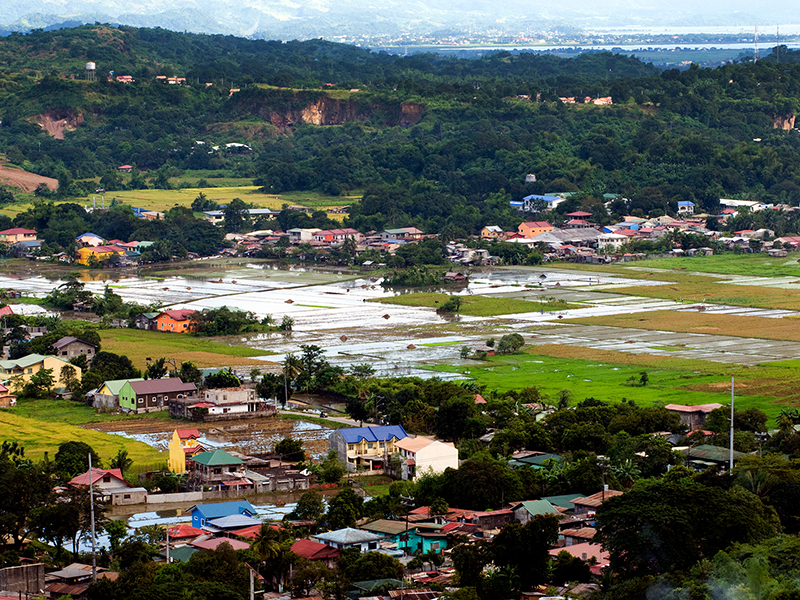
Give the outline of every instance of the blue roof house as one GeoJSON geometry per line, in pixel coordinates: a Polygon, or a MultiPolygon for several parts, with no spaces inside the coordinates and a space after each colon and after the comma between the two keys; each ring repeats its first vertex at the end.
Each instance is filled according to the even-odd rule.
{"type": "Polygon", "coordinates": [[[192,514],[192,526],[199,529],[205,526],[209,521],[235,515],[243,515],[253,518],[256,514],[256,510],[248,501],[243,500],[229,502],[205,504],[193,506],[186,511],[192,514]]]}
{"type": "Polygon", "coordinates": [[[372,426],[353,428],[339,429],[333,432],[329,439],[329,448],[337,453],[338,457],[345,464],[348,471],[353,472],[359,469],[365,469],[370,471],[384,468],[389,456],[396,452],[395,444],[408,436],[401,425],[392,426],[372,426]]]}

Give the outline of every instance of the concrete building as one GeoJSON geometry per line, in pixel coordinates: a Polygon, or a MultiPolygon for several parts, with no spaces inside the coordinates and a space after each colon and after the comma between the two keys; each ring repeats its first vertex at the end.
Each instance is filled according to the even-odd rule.
{"type": "Polygon", "coordinates": [[[712,403],[708,404],[691,406],[687,405],[669,404],[665,406],[666,409],[679,415],[682,424],[687,427],[690,432],[703,429],[704,428],[707,415],[712,411],[723,407],[723,405],[718,403],[712,403]]]}
{"type": "Polygon", "coordinates": [[[377,550],[380,546],[380,542],[383,536],[348,527],[333,531],[313,536],[312,537],[319,542],[328,546],[341,550],[349,548],[358,548],[361,553],[377,550]]]}
{"type": "Polygon", "coordinates": [[[215,450],[211,452],[205,452],[189,457],[186,461],[190,484],[198,489],[202,489],[206,486],[213,490],[219,490],[229,487],[229,483],[237,486],[248,485],[252,486],[252,481],[245,482],[245,469],[243,460],[222,450],[215,450]]]}
{"type": "Polygon", "coordinates": [[[56,351],[56,355],[68,361],[76,357],[83,355],[86,357],[87,363],[90,366],[97,351],[97,345],[87,342],[71,336],[65,336],[53,343],[52,348],[56,351]]]}
{"type": "Polygon", "coordinates": [[[81,368],[71,364],[62,358],[50,355],[31,354],[19,359],[4,360],[0,361],[0,374],[4,379],[18,384],[11,386],[16,392],[18,387],[30,381],[31,377],[42,369],[51,369],[55,380],[55,387],[61,387],[66,385],[66,375],[62,372],[65,367],[71,368],[75,378],[80,381],[82,373],[81,368]],[[18,376],[21,379],[15,380],[18,376]]]}
{"type": "Polygon", "coordinates": [[[444,443],[428,437],[418,436],[413,438],[407,437],[397,441],[395,445],[396,450],[404,459],[401,476],[405,480],[412,480],[419,474],[430,472],[437,474],[448,468],[458,469],[458,451],[452,443],[444,443]]]}
{"type": "Polygon", "coordinates": [[[169,404],[170,416],[198,421],[209,421],[242,418],[251,418],[269,416],[277,413],[277,405],[257,397],[254,389],[241,386],[234,388],[206,389],[199,398],[177,398],[171,399],[169,404]]]}
{"type": "Polygon", "coordinates": [[[408,436],[401,425],[394,426],[371,426],[355,428],[339,429],[333,432],[329,439],[329,449],[336,452],[340,460],[345,464],[348,471],[353,472],[359,469],[371,470],[384,468],[390,456],[395,453],[397,442],[408,436]]]}

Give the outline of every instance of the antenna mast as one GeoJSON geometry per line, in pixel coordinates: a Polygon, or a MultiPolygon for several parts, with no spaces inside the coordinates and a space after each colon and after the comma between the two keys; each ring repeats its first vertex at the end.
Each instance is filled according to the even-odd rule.
{"type": "Polygon", "coordinates": [[[758,28],[756,24],[755,28],[754,45],[754,52],[755,50],[754,59],[754,63],[757,62],[758,58],[758,28]]]}

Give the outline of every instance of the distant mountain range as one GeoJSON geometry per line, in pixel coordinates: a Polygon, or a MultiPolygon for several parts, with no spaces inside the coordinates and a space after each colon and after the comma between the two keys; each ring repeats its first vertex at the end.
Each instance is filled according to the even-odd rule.
{"type": "Polygon", "coordinates": [[[492,32],[515,34],[527,31],[565,30],[617,25],[682,26],[697,24],[739,26],[749,29],[756,25],[795,22],[796,5],[785,0],[780,0],[768,6],[752,2],[715,0],[699,3],[688,0],[675,0],[666,10],[664,4],[653,0],[617,0],[601,3],[590,3],[583,0],[563,0],[559,2],[508,0],[501,2],[478,0],[451,2],[444,0],[382,0],[378,3],[349,0],[175,0],[167,4],[160,0],[133,0],[122,3],[105,0],[23,0],[19,2],[7,2],[0,16],[0,32],[27,31],[35,28],[52,29],[98,22],[204,33],[217,33],[266,39],[349,38],[363,39],[378,36],[440,32],[444,35],[477,36],[492,32]]]}

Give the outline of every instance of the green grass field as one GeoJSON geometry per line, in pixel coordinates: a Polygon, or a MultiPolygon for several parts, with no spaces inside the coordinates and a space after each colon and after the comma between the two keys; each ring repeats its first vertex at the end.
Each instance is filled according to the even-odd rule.
{"type": "Polygon", "coordinates": [[[35,460],[42,458],[46,452],[53,459],[60,443],[68,441],[83,441],[90,445],[101,457],[106,465],[116,454],[119,449],[126,449],[134,462],[135,471],[137,463],[141,466],[156,465],[166,461],[166,455],[141,442],[101,432],[82,428],[77,425],[107,421],[134,419],[162,420],[168,418],[167,414],[154,413],[146,416],[108,415],[96,412],[89,406],[67,400],[33,399],[20,399],[16,408],[0,409],[0,440],[15,440],[25,447],[26,456],[35,460]]]}
{"type": "MultiPolygon", "coordinates": [[[[470,296],[462,296],[462,305],[457,314],[482,317],[521,313],[544,311],[557,311],[580,307],[579,305],[562,302],[537,302],[511,298],[472,295],[470,296]]],[[[385,304],[434,308],[443,305],[451,296],[444,293],[432,293],[422,292],[420,293],[403,294],[392,297],[368,300],[385,304]]]]}
{"type": "MultiPolygon", "coordinates": [[[[64,199],[64,202],[75,202],[90,207],[95,199],[99,205],[103,196],[107,206],[114,199],[131,206],[162,212],[170,209],[177,205],[189,207],[194,199],[202,192],[208,198],[220,204],[226,204],[235,198],[239,198],[245,202],[261,208],[280,209],[285,204],[293,206],[302,206],[315,210],[324,210],[330,207],[346,206],[359,200],[362,195],[351,192],[352,196],[329,196],[316,192],[291,192],[277,195],[260,193],[257,187],[252,185],[252,179],[225,178],[220,180],[211,180],[211,183],[219,186],[211,188],[190,188],[167,190],[148,189],[144,190],[127,190],[108,192],[101,194],[90,194],[83,198],[64,199]]],[[[0,213],[12,217],[33,207],[33,201],[24,201],[0,207],[0,213]]],[[[336,213],[330,213],[330,219],[342,220],[347,215],[336,213]]],[[[201,177],[191,176],[184,179],[194,185],[201,177]]],[[[185,178],[176,179],[172,182],[177,184],[185,178]]]]}
{"type": "MultiPolygon", "coordinates": [[[[800,265],[797,260],[800,255],[791,254],[787,257],[770,257],[765,254],[758,253],[737,255],[730,253],[701,257],[670,257],[649,259],[628,264],[629,267],[642,268],[653,268],[714,274],[727,274],[747,276],[770,277],[780,277],[785,276],[800,277],[800,265]]],[[[623,268],[623,272],[631,270],[623,268]]]]}
{"type": "Polygon", "coordinates": [[[102,350],[128,356],[137,368],[145,368],[147,356],[156,359],[160,357],[173,358],[178,362],[192,361],[199,367],[213,367],[247,365],[262,362],[252,360],[251,357],[269,355],[266,351],[240,346],[233,346],[203,338],[198,338],[187,334],[162,332],[120,328],[100,330],[102,350]]]}
{"type": "Polygon", "coordinates": [[[576,401],[589,397],[612,402],[631,400],[642,406],[651,406],[657,403],[702,404],[717,402],[722,404],[729,403],[730,395],[729,388],[731,375],[736,375],[736,406],[741,409],[755,407],[764,411],[772,419],[792,400],[796,401],[795,387],[798,376],[795,371],[800,360],[749,368],[702,361],[589,350],[584,348],[557,346],[551,357],[550,347],[532,347],[529,353],[491,357],[468,366],[436,365],[433,370],[460,373],[472,378],[489,390],[505,391],[533,386],[553,398],[562,389],[571,390],[576,401]],[[649,381],[646,386],[628,385],[629,379],[639,380],[641,372],[647,372],[649,381]],[[589,360],[569,357],[585,356],[589,352],[603,357],[589,360]]]}

